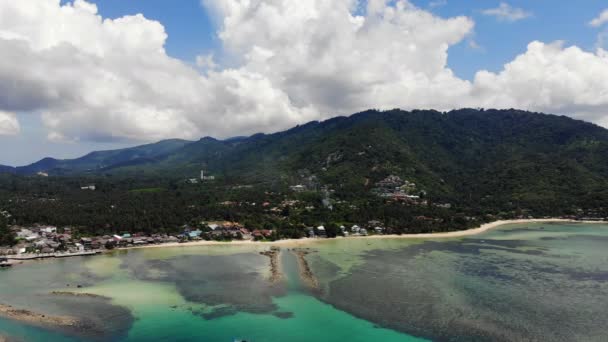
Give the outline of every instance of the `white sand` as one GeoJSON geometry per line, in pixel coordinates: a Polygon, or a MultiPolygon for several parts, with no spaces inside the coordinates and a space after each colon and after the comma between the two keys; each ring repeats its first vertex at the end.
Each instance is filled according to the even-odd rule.
{"type": "MultiPolygon", "coordinates": [[[[501,220],[485,224],[477,228],[459,231],[432,233],[413,234],[391,235],[352,236],[346,239],[419,239],[429,239],[456,238],[480,234],[503,225],[511,224],[548,223],[585,223],[608,224],[608,223],[599,221],[578,221],[563,219],[519,219],[517,220],[501,220]]],[[[265,241],[253,241],[249,240],[241,241],[220,242],[214,241],[198,241],[182,243],[168,243],[156,245],[151,245],[123,248],[122,249],[157,248],[182,247],[205,246],[251,245],[253,246],[264,245],[299,246],[322,241],[332,241],[327,239],[302,238],[304,239],[288,239],[271,242],[265,241]]]]}

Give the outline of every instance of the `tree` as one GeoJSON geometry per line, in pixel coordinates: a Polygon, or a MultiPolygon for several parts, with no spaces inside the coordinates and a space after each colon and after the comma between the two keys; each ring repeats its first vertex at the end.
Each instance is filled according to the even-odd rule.
{"type": "Polygon", "coordinates": [[[326,232],[328,238],[334,238],[338,235],[339,229],[338,225],[335,223],[330,223],[325,226],[326,232]]]}
{"type": "Polygon", "coordinates": [[[10,246],[14,245],[15,241],[15,236],[13,232],[8,228],[6,221],[4,217],[0,215],[0,246],[10,246]]]}

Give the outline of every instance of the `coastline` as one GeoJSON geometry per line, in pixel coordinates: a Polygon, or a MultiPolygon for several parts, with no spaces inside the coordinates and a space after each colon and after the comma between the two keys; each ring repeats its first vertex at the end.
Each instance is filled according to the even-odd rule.
{"type": "MultiPolygon", "coordinates": [[[[477,235],[502,226],[512,224],[551,223],[573,223],[596,224],[604,224],[608,225],[608,221],[584,221],[554,218],[554,219],[549,218],[547,219],[526,219],[504,220],[495,221],[481,225],[480,227],[459,231],[395,235],[397,234],[382,235],[339,237],[336,239],[433,239],[456,238],[477,235]]],[[[303,239],[288,239],[273,241],[266,241],[238,240],[225,242],[211,241],[198,241],[179,243],[169,243],[154,245],[135,246],[106,251],[108,253],[115,251],[135,249],[160,248],[190,247],[205,246],[237,246],[241,245],[260,246],[276,246],[297,247],[327,241],[334,240],[332,239],[301,238],[303,239]]]]}
{"type": "MultiPolygon", "coordinates": [[[[400,234],[359,236],[337,237],[336,239],[439,239],[458,238],[477,235],[502,226],[512,224],[553,223],[571,223],[594,224],[603,224],[608,225],[608,221],[589,221],[554,218],[546,218],[544,219],[526,219],[500,220],[491,222],[484,224],[479,227],[458,231],[428,233],[410,234],[400,234]]],[[[301,238],[303,239],[287,239],[271,241],[238,240],[223,242],[201,240],[181,243],[177,242],[149,245],[124,247],[96,252],[97,255],[135,249],[166,248],[175,248],[225,246],[257,246],[264,247],[281,246],[291,248],[304,247],[313,244],[331,241],[335,241],[335,239],[301,238]]],[[[32,262],[46,260],[42,259],[29,258],[27,259],[15,259],[10,261],[11,266],[24,265],[32,262]]]]}

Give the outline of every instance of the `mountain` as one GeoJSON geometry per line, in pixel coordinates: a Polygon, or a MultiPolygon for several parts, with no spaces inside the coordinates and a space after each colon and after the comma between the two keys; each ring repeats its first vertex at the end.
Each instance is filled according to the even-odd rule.
{"type": "Polygon", "coordinates": [[[483,110],[463,109],[445,113],[434,111],[369,111],[319,122],[311,122],[283,132],[242,137],[223,141],[207,137],[195,142],[172,140],[122,150],[98,152],[73,160],[44,159],[34,164],[16,169],[17,173],[26,174],[44,171],[54,174],[79,174],[84,172],[122,175],[147,173],[183,177],[196,177],[201,168],[229,183],[261,183],[291,185],[313,181],[347,193],[369,191],[373,184],[392,174],[416,183],[418,187],[441,199],[487,203],[520,202],[544,204],[567,202],[584,197],[590,201],[603,199],[608,185],[608,130],[595,125],[567,117],[513,110],[483,110]]]}
{"type": "Polygon", "coordinates": [[[105,170],[136,164],[153,163],[163,159],[166,156],[190,143],[190,141],[175,139],[170,140],[165,140],[152,144],[143,145],[135,147],[115,150],[93,152],[77,159],[60,160],[52,158],[45,158],[39,161],[29,165],[15,168],[15,172],[19,174],[34,174],[38,172],[46,172],[57,175],[87,172],[99,172],[105,170]]]}
{"type": "Polygon", "coordinates": [[[15,172],[15,168],[11,166],[1,165],[0,166],[0,173],[13,173],[15,172]]]}

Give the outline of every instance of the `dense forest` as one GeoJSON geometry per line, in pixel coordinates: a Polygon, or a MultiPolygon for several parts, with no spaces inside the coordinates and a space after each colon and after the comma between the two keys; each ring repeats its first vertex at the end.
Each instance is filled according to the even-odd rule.
{"type": "Polygon", "coordinates": [[[0,215],[0,246],[12,245],[14,242],[15,236],[13,232],[9,230],[6,220],[4,216],[0,215]]]}
{"type": "Polygon", "coordinates": [[[467,109],[443,113],[435,111],[369,111],[319,122],[312,122],[283,132],[224,140],[205,138],[198,141],[170,140],[123,150],[94,152],[81,158],[70,160],[45,159],[22,168],[0,168],[0,210],[10,211],[12,224],[46,223],[62,226],[76,226],[91,234],[125,231],[159,232],[179,231],[184,224],[198,226],[202,221],[219,220],[238,221],[250,228],[266,228],[278,230],[281,236],[297,237],[305,234],[305,226],[363,224],[375,220],[397,233],[464,229],[492,219],[531,216],[607,217],[608,179],[608,130],[595,125],[565,117],[513,110],[480,110],[467,109]],[[378,183],[388,177],[397,177],[407,184],[414,184],[416,201],[398,201],[378,193],[378,183]],[[215,180],[191,182],[187,180],[199,177],[201,168],[215,180]],[[302,185],[302,190],[292,191],[294,185],[302,185]],[[80,189],[95,184],[95,190],[80,189]]]}
{"type": "Polygon", "coordinates": [[[166,178],[152,178],[146,179],[89,177],[84,179],[67,177],[28,177],[11,175],[0,177],[0,207],[12,214],[12,223],[23,225],[39,223],[76,227],[82,232],[99,235],[126,232],[163,233],[177,233],[183,231],[183,226],[202,227],[202,222],[215,221],[239,222],[249,229],[270,229],[278,231],[279,237],[304,237],[308,227],[324,224],[329,226],[361,224],[377,220],[390,227],[394,233],[413,233],[431,230],[441,231],[466,228],[476,223],[464,220],[464,214],[458,213],[458,209],[448,209],[431,206],[407,205],[400,203],[391,203],[373,194],[364,194],[356,200],[344,201],[337,195],[333,196],[331,209],[322,204],[324,197],[320,192],[312,191],[297,193],[278,186],[270,189],[263,185],[243,187],[219,183],[191,184],[182,180],[166,178]],[[81,184],[93,184],[97,187],[95,191],[81,189],[81,184]],[[431,216],[436,220],[419,219],[424,215],[431,216]]]}

